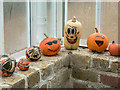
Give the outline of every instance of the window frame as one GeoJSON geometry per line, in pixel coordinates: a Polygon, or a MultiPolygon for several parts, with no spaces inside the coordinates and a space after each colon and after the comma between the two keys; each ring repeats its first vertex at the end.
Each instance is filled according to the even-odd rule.
{"type": "MultiPolygon", "coordinates": [[[[68,19],[67,15],[68,13],[67,14],[68,4],[68,0],[65,0],[64,3],[65,8],[63,8],[63,1],[59,2],[56,3],[56,9],[53,10],[56,10],[56,15],[57,13],[56,20],[57,24],[56,25],[56,30],[54,36],[54,37],[59,38],[60,38],[62,42],[64,42],[63,29],[64,27],[63,22],[64,24],[66,23],[68,19]]],[[[3,14],[0,14],[0,21],[1,19],[0,26],[0,33],[1,31],[0,36],[0,55],[1,55],[5,54],[4,49],[4,18],[3,3],[5,1],[1,0],[0,3],[0,12],[3,14]]],[[[95,27],[97,27],[100,33],[101,31],[102,33],[102,28],[101,30],[102,26],[102,0],[98,1],[99,0],[96,0],[96,13],[95,17],[96,15],[95,20],[96,20],[95,23],[95,27]]],[[[30,15],[32,15],[31,8],[31,4],[30,0],[26,0],[28,5],[27,12],[28,10],[28,15],[26,16],[28,16],[27,20],[28,20],[27,30],[28,34],[27,32],[28,36],[27,43],[27,47],[30,47],[31,45],[31,26],[32,28],[31,22],[31,18],[29,17],[33,17],[30,15]]],[[[12,54],[10,55],[12,56],[18,61],[20,58],[25,57],[25,53],[26,49],[22,50],[12,54]]],[[[85,39],[80,39],[79,47],[80,46],[88,47],[87,46],[87,40],[85,39]]],[[[64,44],[61,46],[64,47],[64,44]]],[[[111,44],[110,42],[109,44],[111,44]]],[[[108,51],[108,48],[107,49],[108,51]]]]}

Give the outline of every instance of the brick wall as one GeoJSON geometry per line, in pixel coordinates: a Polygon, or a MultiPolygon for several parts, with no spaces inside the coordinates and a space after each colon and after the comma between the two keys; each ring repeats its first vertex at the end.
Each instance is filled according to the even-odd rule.
{"type": "Polygon", "coordinates": [[[39,61],[35,62],[30,62],[30,67],[28,71],[20,71],[17,67],[14,74],[10,77],[1,77],[0,75],[0,89],[6,90],[6,88],[120,88],[120,81],[119,70],[120,57],[116,57],[110,56],[108,51],[105,52],[101,54],[94,53],[90,51],[86,48],[78,48],[78,50],[66,50],[62,48],[58,55],[54,56],[46,56],[42,55],[41,59],[39,61]]]}

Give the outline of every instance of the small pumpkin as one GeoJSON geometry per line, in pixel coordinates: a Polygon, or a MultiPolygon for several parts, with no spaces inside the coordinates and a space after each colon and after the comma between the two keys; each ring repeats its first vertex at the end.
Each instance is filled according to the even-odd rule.
{"type": "Polygon", "coordinates": [[[12,75],[14,73],[16,65],[16,59],[15,61],[12,57],[11,59],[8,55],[2,55],[0,58],[0,68],[1,66],[0,72],[2,76],[8,77],[12,75]]]}
{"type": "Polygon", "coordinates": [[[25,58],[23,58],[18,61],[20,62],[17,62],[17,66],[18,66],[20,70],[24,71],[29,69],[29,61],[25,58]]]}
{"type": "Polygon", "coordinates": [[[81,35],[82,29],[82,24],[78,21],[77,21],[75,16],[70,20],[68,20],[64,27],[64,44],[65,48],[69,50],[70,49],[77,49],[79,47],[79,43],[81,35]]]}
{"type": "Polygon", "coordinates": [[[109,51],[111,55],[115,56],[119,56],[120,54],[120,45],[119,45],[113,41],[112,40],[112,44],[109,45],[109,51]]]}
{"type": "Polygon", "coordinates": [[[31,46],[33,47],[30,47],[26,50],[25,55],[27,59],[34,62],[40,59],[41,58],[41,54],[40,47],[36,46],[31,46]]]}
{"type": "Polygon", "coordinates": [[[108,46],[109,42],[107,36],[101,33],[99,33],[97,28],[95,28],[96,32],[96,33],[93,34],[88,37],[87,42],[88,49],[93,50],[91,51],[103,52],[105,49],[106,51],[106,49],[108,46]]]}
{"type": "Polygon", "coordinates": [[[43,53],[45,55],[50,55],[48,56],[52,55],[55,55],[60,51],[61,47],[60,41],[56,38],[50,37],[49,37],[45,34],[43,34],[47,37],[45,39],[40,42],[41,53],[43,53]]]}

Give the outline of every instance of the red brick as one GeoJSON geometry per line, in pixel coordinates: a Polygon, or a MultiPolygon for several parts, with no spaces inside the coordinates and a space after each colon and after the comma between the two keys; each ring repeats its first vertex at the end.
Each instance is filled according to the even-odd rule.
{"type": "Polygon", "coordinates": [[[119,77],[115,77],[106,75],[100,75],[101,82],[106,85],[112,86],[113,87],[120,88],[120,78],[119,77]]]}

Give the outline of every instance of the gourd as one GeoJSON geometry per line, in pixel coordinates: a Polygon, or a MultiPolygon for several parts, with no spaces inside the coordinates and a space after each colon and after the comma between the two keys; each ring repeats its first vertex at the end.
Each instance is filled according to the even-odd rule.
{"type": "Polygon", "coordinates": [[[60,51],[61,47],[60,41],[56,38],[50,37],[49,37],[45,34],[43,34],[47,37],[45,39],[40,42],[41,53],[45,55],[51,56],[49,55],[55,55],[60,51]]]}
{"type": "Polygon", "coordinates": [[[106,35],[105,35],[101,33],[99,33],[97,27],[96,29],[95,27],[96,33],[92,34],[88,37],[87,42],[88,49],[93,50],[91,51],[104,52],[102,51],[106,50],[107,46],[108,48],[109,41],[106,35]]]}
{"type": "Polygon", "coordinates": [[[26,50],[25,55],[27,59],[34,62],[40,59],[41,58],[41,54],[40,47],[36,46],[31,46],[33,47],[30,47],[26,50]]]}
{"type": "Polygon", "coordinates": [[[79,47],[79,43],[81,35],[82,29],[82,24],[78,21],[77,21],[75,16],[70,20],[68,20],[64,27],[64,45],[66,49],[71,49],[71,50],[73,49],[77,49],[79,47]]]}
{"type": "Polygon", "coordinates": [[[18,66],[20,70],[24,71],[29,69],[29,61],[25,58],[23,58],[18,61],[20,62],[17,62],[17,66],[18,66]]]}
{"type": "Polygon", "coordinates": [[[113,56],[119,56],[120,54],[120,45],[119,45],[113,41],[112,40],[112,44],[109,45],[109,53],[113,56]]]}
{"type": "Polygon", "coordinates": [[[0,72],[2,76],[8,77],[12,75],[14,73],[16,65],[16,60],[15,60],[7,55],[2,55],[0,58],[0,68],[1,66],[0,72]]]}

